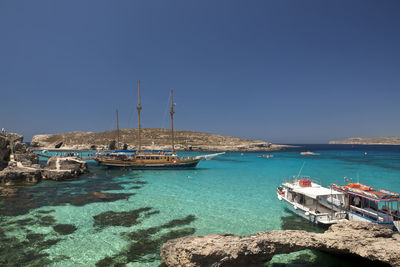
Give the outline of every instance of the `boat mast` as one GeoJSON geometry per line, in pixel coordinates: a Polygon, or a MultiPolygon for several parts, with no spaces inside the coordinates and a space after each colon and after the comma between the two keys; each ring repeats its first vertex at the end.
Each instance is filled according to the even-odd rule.
{"type": "Polygon", "coordinates": [[[141,152],[141,130],[140,117],[140,113],[142,108],[140,102],[140,79],[138,82],[138,103],[137,107],[138,115],[138,146],[138,152],[141,152]]]}
{"type": "Polygon", "coordinates": [[[174,107],[173,100],[173,89],[171,89],[171,108],[170,112],[171,118],[171,131],[172,147],[172,151],[173,155],[175,153],[174,142],[174,135],[173,120],[174,110],[173,105],[174,107]]]}
{"type": "Polygon", "coordinates": [[[118,110],[117,108],[116,111],[116,118],[117,134],[117,150],[118,150],[120,146],[119,147],[120,140],[119,125],[118,110]]]}

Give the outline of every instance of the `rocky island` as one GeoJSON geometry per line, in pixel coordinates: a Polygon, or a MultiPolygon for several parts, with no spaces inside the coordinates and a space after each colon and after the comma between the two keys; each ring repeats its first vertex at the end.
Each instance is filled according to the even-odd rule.
{"type": "Polygon", "coordinates": [[[329,144],[351,144],[372,145],[400,145],[400,137],[352,137],[354,138],[349,138],[342,140],[330,141],[329,144]]]}
{"type": "Polygon", "coordinates": [[[189,236],[168,241],[161,247],[161,257],[166,266],[185,266],[189,267],[200,266],[261,266],[272,259],[275,254],[284,254],[307,249],[318,250],[334,254],[344,254],[360,256],[376,263],[385,263],[392,266],[400,266],[400,234],[393,234],[392,230],[376,224],[365,222],[346,222],[333,225],[324,233],[318,234],[300,230],[268,231],[246,236],[238,236],[230,234],[218,234],[199,236],[189,236]]]}
{"type": "MultiPolygon", "coordinates": [[[[271,151],[280,150],[286,147],[285,145],[276,145],[264,141],[252,140],[212,134],[189,131],[175,130],[175,149],[179,151],[271,151]]],[[[68,150],[103,150],[116,148],[117,138],[117,130],[96,133],[90,132],[74,132],[63,134],[51,134],[35,135],[32,139],[31,146],[37,149],[53,149],[58,148],[68,150]]],[[[155,149],[160,150],[169,150],[171,147],[171,134],[170,130],[158,128],[145,128],[141,130],[141,136],[142,148],[149,150],[155,149]]],[[[135,149],[137,142],[137,129],[125,129],[119,131],[120,144],[120,148],[131,149],[135,149]]]]}

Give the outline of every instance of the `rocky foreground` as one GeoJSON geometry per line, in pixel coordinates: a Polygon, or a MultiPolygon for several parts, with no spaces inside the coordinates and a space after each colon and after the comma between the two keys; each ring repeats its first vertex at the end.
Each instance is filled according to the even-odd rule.
{"type": "MultiPolygon", "coordinates": [[[[10,134],[7,136],[0,133],[0,185],[16,185],[37,184],[41,179],[58,180],[69,180],[75,178],[84,173],[88,172],[87,163],[77,158],[71,157],[63,157],[65,158],[54,157],[49,159],[43,169],[39,164],[38,155],[33,152],[23,141],[23,136],[16,134],[10,134]]],[[[0,192],[3,190],[0,186],[0,192]]]]}
{"type": "MultiPolygon", "coordinates": [[[[179,151],[269,151],[280,150],[287,146],[280,145],[276,145],[266,142],[205,133],[177,130],[175,133],[175,149],[179,151]]],[[[38,149],[52,149],[57,148],[75,150],[93,150],[98,149],[103,150],[116,148],[117,135],[117,131],[108,131],[99,133],[87,132],[75,132],[63,134],[55,134],[37,135],[32,138],[31,146],[38,149]]],[[[142,149],[154,149],[167,150],[171,149],[171,130],[154,128],[144,128],[141,132],[142,149]]],[[[137,145],[137,129],[120,130],[120,148],[131,149],[135,149],[137,145]]]]}
{"type": "Polygon", "coordinates": [[[275,231],[261,232],[254,235],[240,236],[229,234],[218,234],[199,236],[191,236],[170,240],[162,246],[161,255],[163,262],[168,266],[259,266],[271,260],[275,254],[285,254],[305,249],[318,250],[336,254],[348,254],[357,255],[370,260],[386,263],[393,266],[400,266],[400,234],[393,234],[392,230],[376,224],[361,222],[346,222],[331,226],[325,233],[320,234],[297,230],[275,231]]]}
{"type": "Polygon", "coordinates": [[[350,138],[342,140],[330,141],[329,144],[351,144],[372,145],[400,145],[400,137],[352,137],[354,138],[350,138]]]}

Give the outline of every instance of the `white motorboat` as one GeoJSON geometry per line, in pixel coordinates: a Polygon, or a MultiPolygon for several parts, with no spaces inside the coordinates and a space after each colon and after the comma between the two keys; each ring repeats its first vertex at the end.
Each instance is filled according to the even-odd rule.
{"type": "Polygon", "coordinates": [[[314,223],[319,224],[328,225],[344,221],[346,221],[347,214],[344,208],[344,193],[328,188],[322,187],[318,179],[309,177],[303,177],[295,176],[293,180],[284,182],[281,186],[277,188],[277,195],[278,199],[285,202],[288,209],[300,216],[314,223]]]}

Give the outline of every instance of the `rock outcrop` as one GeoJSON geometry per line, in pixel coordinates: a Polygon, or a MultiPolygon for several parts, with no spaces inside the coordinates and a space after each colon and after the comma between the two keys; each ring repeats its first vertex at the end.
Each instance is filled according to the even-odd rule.
{"type": "Polygon", "coordinates": [[[35,184],[41,180],[41,171],[39,165],[33,165],[30,167],[24,166],[19,162],[13,162],[7,167],[0,172],[0,178],[1,184],[9,186],[12,185],[18,185],[35,184]]]}
{"type": "MultiPolygon", "coordinates": [[[[282,145],[276,145],[266,142],[205,133],[189,131],[181,131],[177,130],[175,133],[175,149],[181,151],[266,151],[281,150],[287,146],[282,145]]],[[[115,146],[116,141],[117,131],[108,131],[99,133],[85,132],[75,132],[64,134],[37,135],[32,138],[31,146],[40,149],[54,149],[58,144],[62,143],[62,148],[74,150],[85,149],[90,149],[94,147],[98,149],[110,149],[115,146]]],[[[167,150],[171,149],[171,135],[170,130],[165,129],[145,128],[142,131],[142,149],[156,149],[167,150]]],[[[134,149],[137,144],[137,129],[120,130],[120,149],[122,144],[126,144],[128,149],[134,149]]]]}
{"type": "Polygon", "coordinates": [[[6,135],[0,134],[0,171],[6,167],[7,167],[9,159],[10,153],[11,153],[10,144],[8,139],[6,135]]]}
{"type": "Polygon", "coordinates": [[[42,175],[43,179],[54,180],[58,181],[65,180],[69,180],[77,177],[83,174],[88,172],[88,167],[86,162],[77,158],[73,157],[67,157],[63,158],[57,157],[51,157],[47,162],[45,166],[42,171],[42,175]]]}
{"type": "Polygon", "coordinates": [[[39,158],[37,154],[35,153],[29,148],[28,147],[26,143],[19,141],[18,141],[14,143],[14,160],[21,163],[23,166],[27,167],[31,167],[32,165],[39,164],[39,158]]]}
{"type": "Polygon", "coordinates": [[[161,255],[163,262],[168,266],[248,266],[261,265],[269,261],[276,254],[284,254],[306,249],[318,250],[336,254],[348,254],[357,255],[373,261],[377,261],[389,264],[393,266],[400,266],[400,234],[393,234],[391,230],[376,224],[360,222],[347,222],[331,226],[325,233],[320,234],[297,230],[275,231],[261,232],[254,235],[240,236],[229,234],[217,234],[201,236],[191,236],[170,240],[162,246],[161,255]]]}
{"type": "Polygon", "coordinates": [[[15,133],[8,133],[8,135],[0,134],[0,183],[4,185],[33,184],[37,183],[41,178],[41,172],[38,163],[39,162],[38,157],[23,141],[23,136],[15,133]]]}
{"type": "Polygon", "coordinates": [[[76,158],[51,158],[43,169],[39,166],[39,160],[38,155],[31,150],[23,140],[23,136],[15,133],[8,133],[7,135],[3,134],[0,134],[0,185],[19,185],[34,184],[40,181],[42,178],[56,180],[67,180],[75,178],[84,173],[88,172],[87,163],[76,158]]]}
{"type": "Polygon", "coordinates": [[[354,138],[350,138],[342,140],[330,141],[329,144],[351,144],[372,145],[400,145],[400,137],[352,137],[354,138]]]}

